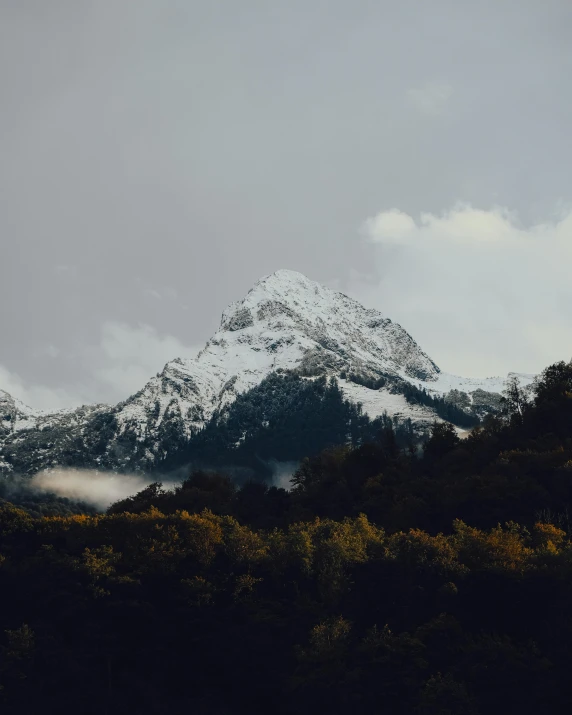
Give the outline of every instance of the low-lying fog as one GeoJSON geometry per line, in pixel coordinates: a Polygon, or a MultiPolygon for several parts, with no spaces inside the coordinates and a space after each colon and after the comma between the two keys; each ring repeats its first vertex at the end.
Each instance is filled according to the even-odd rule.
{"type": "MultiPolygon", "coordinates": [[[[79,469],[49,469],[38,473],[31,479],[30,486],[34,490],[50,493],[76,501],[82,501],[103,510],[115,502],[136,494],[153,481],[150,477],[120,474],[79,469]]],[[[164,483],[165,488],[173,488],[175,483],[164,483]]]]}
{"type": "MultiPolygon", "coordinates": [[[[147,475],[127,475],[88,469],[56,468],[41,471],[31,478],[13,478],[6,483],[9,492],[4,497],[10,499],[10,492],[14,493],[21,490],[39,493],[49,493],[78,502],[84,502],[102,511],[115,502],[136,494],[154,481],[161,481],[166,489],[172,489],[181,483],[182,479],[173,480],[147,475]]],[[[272,485],[290,490],[292,476],[298,466],[297,462],[280,462],[273,460],[267,463],[272,471],[272,485]]],[[[232,474],[234,468],[230,467],[219,471],[232,474]]]]}

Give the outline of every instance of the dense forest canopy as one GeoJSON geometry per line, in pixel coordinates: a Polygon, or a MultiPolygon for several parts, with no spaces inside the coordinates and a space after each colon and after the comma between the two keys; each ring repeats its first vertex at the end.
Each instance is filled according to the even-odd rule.
{"type": "Polygon", "coordinates": [[[307,379],[293,372],[281,371],[269,375],[258,385],[237,397],[230,406],[216,412],[206,427],[183,447],[173,439],[173,448],[159,467],[165,472],[182,465],[234,467],[234,473],[243,473],[255,478],[270,480],[272,472],[272,463],[276,461],[297,461],[331,447],[343,444],[354,445],[372,441],[385,425],[391,424],[398,441],[404,446],[414,440],[413,427],[410,420],[391,419],[385,415],[372,420],[359,405],[345,399],[336,379],[323,376],[307,379]]]}
{"type": "MultiPolygon", "coordinates": [[[[412,444],[398,440],[390,421],[381,421],[367,440],[346,441],[301,461],[290,492],[258,481],[238,487],[224,472],[195,470],[172,492],[155,483],[138,494],[111,506],[106,514],[57,514],[45,517],[5,501],[0,506],[0,679],[2,712],[169,713],[373,713],[410,714],[568,713],[572,705],[571,662],[572,534],[572,364],[557,363],[543,372],[532,397],[514,381],[508,385],[500,414],[489,416],[462,441],[448,423],[436,423],[421,455],[412,444]]],[[[321,399],[335,387],[324,384],[321,399]]]]}

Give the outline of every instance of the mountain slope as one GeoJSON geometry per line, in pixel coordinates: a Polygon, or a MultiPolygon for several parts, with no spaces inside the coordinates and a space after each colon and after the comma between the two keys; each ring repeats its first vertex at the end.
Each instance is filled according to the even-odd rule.
{"type": "MultiPolygon", "coordinates": [[[[152,470],[178,452],[185,452],[205,427],[225,414],[240,395],[247,394],[273,373],[293,374],[310,381],[321,376],[337,377],[343,397],[354,404],[359,402],[371,418],[384,413],[422,425],[433,421],[437,415],[432,399],[422,397],[451,395],[468,414],[494,409],[504,382],[501,378],[470,379],[444,374],[402,327],[380,313],[292,271],[281,270],[260,280],[243,299],[231,304],[222,315],[220,327],[195,359],[174,359],[140,391],[115,407],[96,406],[45,415],[33,411],[7,396],[0,403],[0,424],[8,425],[0,435],[1,455],[6,469],[32,473],[41,468],[61,464],[128,470],[152,470]]],[[[522,376],[525,384],[534,376],[522,376]]]]}

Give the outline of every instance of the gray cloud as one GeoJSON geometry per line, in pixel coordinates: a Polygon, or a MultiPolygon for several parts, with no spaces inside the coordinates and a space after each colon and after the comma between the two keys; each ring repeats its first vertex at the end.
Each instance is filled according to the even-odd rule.
{"type": "MultiPolygon", "coordinates": [[[[316,279],[365,296],[388,315],[401,304],[398,271],[407,279],[407,267],[391,257],[402,248],[357,240],[356,229],[367,218],[395,207],[417,219],[423,212],[437,216],[460,200],[487,210],[494,204],[508,207],[527,226],[550,222],[555,205],[572,199],[572,147],[569,138],[572,5],[565,0],[485,0],[479,3],[355,0],[293,0],[287,3],[129,0],[6,0],[0,4],[0,302],[2,306],[0,360],[8,374],[20,376],[22,384],[73,395],[85,384],[84,392],[107,399],[118,393],[127,368],[111,361],[102,366],[82,357],[98,344],[105,324],[146,325],[188,347],[203,343],[215,329],[223,308],[248,290],[256,279],[281,267],[296,269],[316,279]],[[393,299],[384,289],[368,291],[381,282],[397,291],[393,299]],[[55,358],[41,353],[49,344],[61,351],[55,358]]],[[[418,308],[445,350],[461,335],[434,301],[418,308]]],[[[486,371],[491,359],[479,357],[445,352],[454,372],[486,371]]],[[[483,289],[501,279],[493,261],[481,264],[483,289]]],[[[518,306],[502,308],[502,331],[511,332],[518,306]]],[[[499,363],[512,370],[514,355],[500,344],[494,347],[499,363]]],[[[475,303],[483,297],[473,281],[457,288],[473,286],[475,303]]],[[[545,343],[555,340],[547,317],[545,343]]],[[[414,335],[417,322],[402,320],[414,335]]]]}
{"type": "Polygon", "coordinates": [[[447,105],[453,93],[453,89],[449,84],[442,82],[426,82],[422,87],[409,89],[406,94],[409,101],[420,113],[432,116],[442,115],[446,111],[447,105]]]}
{"type": "MultiPolygon", "coordinates": [[[[0,387],[30,406],[42,410],[57,409],[98,402],[114,403],[126,398],[140,389],[150,377],[161,370],[166,362],[176,357],[194,357],[201,346],[187,346],[171,335],[162,335],[149,325],[141,324],[136,326],[110,321],[102,325],[98,343],[77,344],[69,354],[61,359],[74,367],[83,376],[79,382],[67,381],[66,386],[55,388],[25,380],[19,373],[12,372],[0,364],[0,387]]],[[[53,346],[49,345],[44,350],[51,358],[58,359],[59,353],[53,353],[53,346]]]]}

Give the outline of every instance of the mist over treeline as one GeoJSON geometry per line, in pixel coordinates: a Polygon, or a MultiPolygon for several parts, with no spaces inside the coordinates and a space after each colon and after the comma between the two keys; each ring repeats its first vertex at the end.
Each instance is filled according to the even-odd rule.
{"type": "MultiPolygon", "coordinates": [[[[151,481],[158,479],[175,483],[187,477],[192,468],[224,470],[238,483],[254,480],[274,481],[279,464],[298,462],[327,448],[342,443],[356,444],[372,440],[388,422],[392,424],[397,440],[404,445],[419,438],[410,420],[391,419],[385,415],[372,419],[356,404],[346,400],[337,380],[315,375],[310,380],[290,372],[276,372],[220,410],[216,411],[202,429],[189,435],[180,416],[159,420],[151,432],[141,435],[132,430],[120,433],[114,414],[97,412],[75,424],[57,420],[42,427],[11,433],[2,449],[5,472],[30,476],[45,472],[53,476],[54,470],[88,470],[95,474],[149,475],[151,481]]],[[[417,403],[428,396],[420,391],[417,397],[413,393],[407,398],[417,403]]],[[[159,415],[159,402],[153,406],[152,420],[159,415]]],[[[110,490],[117,487],[117,479],[110,490]]]]}
{"type": "MultiPolygon", "coordinates": [[[[158,481],[161,485],[161,493],[167,495],[174,494],[191,474],[223,474],[235,489],[250,483],[265,481],[251,469],[233,465],[225,465],[219,470],[205,468],[200,469],[187,464],[165,475],[116,473],[99,470],[61,468],[43,470],[32,477],[17,475],[6,475],[0,478],[0,500],[8,501],[25,509],[36,517],[104,512],[112,503],[125,501],[158,481]]],[[[280,462],[276,460],[269,460],[264,463],[265,471],[271,478],[265,483],[288,489],[293,475],[298,466],[298,462],[280,462]]]]}
{"type": "Polygon", "coordinates": [[[9,502],[23,508],[35,517],[80,514],[95,514],[99,509],[94,503],[80,498],[71,498],[58,494],[56,490],[49,488],[39,488],[28,476],[4,475],[0,479],[0,502],[9,502]]]}
{"type": "MultiPolygon", "coordinates": [[[[104,510],[111,504],[136,493],[153,482],[159,482],[171,491],[194,471],[215,471],[229,476],[234,484],[241,486],[255,481],[289,489],[292,476],[303,458],[318,454],[324,449],[345,443],[355,446],[361,443],[373,441],[382,433],[389,432],[400,447],[412,449],[418,445],[422,436],[414,430],[411,420],[400,420],[384,414],[372,420],[356,405],[345,399],[336,380],[323,377],[308,381],[290,373],[270,375],[260,384],[237,399],[224,414],[215,414],[204,430],[196,435],[190,446],[181,446],[179,434],[170,436],[164,443],[170,455],[151,470],[132,473],[103,467],[93,468],[65,466],[70,463],[89,464],[80,454],[66,448],[61,454],[61,466],[40,470],[30,478],[11,477],[9,489],[12,501],[26,508],[33,506],[35,513],[80,513],[85,503],[91,509],[104,510]]],[[[21,463],[16,460],[15,467],[25,468],[25,455],[20,455],[21,463]]]]}

